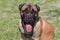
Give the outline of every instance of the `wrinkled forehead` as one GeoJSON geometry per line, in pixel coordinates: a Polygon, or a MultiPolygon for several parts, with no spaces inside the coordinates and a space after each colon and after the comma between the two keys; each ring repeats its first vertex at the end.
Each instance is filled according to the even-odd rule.
{"type": "Polygon", "coordinates": [[[28,8],[28,9],[32,10],[33,9],[35,11],[37,11],[37,9],[35,5],[31,4],[26,4],[20,9],[23,10],[24,10],[28,8]]]}

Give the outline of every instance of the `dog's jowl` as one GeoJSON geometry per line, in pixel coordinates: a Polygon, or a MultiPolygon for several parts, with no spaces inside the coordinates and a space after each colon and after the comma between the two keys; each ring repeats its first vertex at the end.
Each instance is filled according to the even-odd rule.
{"type": "Polygon", "coordinates": [[[20,16],[21,14],[21,19],[19,21],[19,26],[20,24],[19,28],[21,35],[21,40],[53,40],[54,38],[54,30],[51,24],[43,19],[44,18],[39,17],[39,15],[40,7],[38,5],[34,4],[29,4],[23,3],[25,4],[20,4],[19,6],[20,16]]]}

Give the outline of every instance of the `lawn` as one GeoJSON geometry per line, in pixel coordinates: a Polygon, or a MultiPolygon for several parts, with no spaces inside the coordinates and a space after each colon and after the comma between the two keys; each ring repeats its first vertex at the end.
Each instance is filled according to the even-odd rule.
{"type": "Polygon", "coordinates": [[[31,3],[39,5],[41,9],[39,15],[40,16],[44,18],[46,20],[52,24],[55,29],[55,34],[54,39],[56,40],[60,40],[60,0],[0,0],[0,40],[20,40],[20,33],[18,29],[20,16],[18,6],[20,5],[18,4],[25,3],[31,3]]]}

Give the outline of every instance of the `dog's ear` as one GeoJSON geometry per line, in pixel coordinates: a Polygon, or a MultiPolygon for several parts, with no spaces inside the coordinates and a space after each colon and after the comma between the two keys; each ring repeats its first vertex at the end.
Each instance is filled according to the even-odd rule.
{"type": "Polygon", "coordinates": [[[25,3],[19,5],[19,9],[21,12],[21,9],[24,5],[25,3]]]}
{"type": "Polygon", "coordinates": [[[37,5],[35,5],[37,9],[38,13],[40,11],[40,7],[37,5]]]}

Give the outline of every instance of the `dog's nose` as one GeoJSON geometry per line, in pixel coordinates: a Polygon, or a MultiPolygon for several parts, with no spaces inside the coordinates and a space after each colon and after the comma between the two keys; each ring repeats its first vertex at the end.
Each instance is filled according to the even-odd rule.
{"type": "Polygon", "coordinates": [[[31,15],[29,15],[27,16],[28,20],[31,19],[31,15]]]}
{"type": "Polygon", "coordinates": [[[31,15],[27,15],[26,17],[25,15],[25,21],[28,22],[32,21],[32,16],[31,15]]]}

